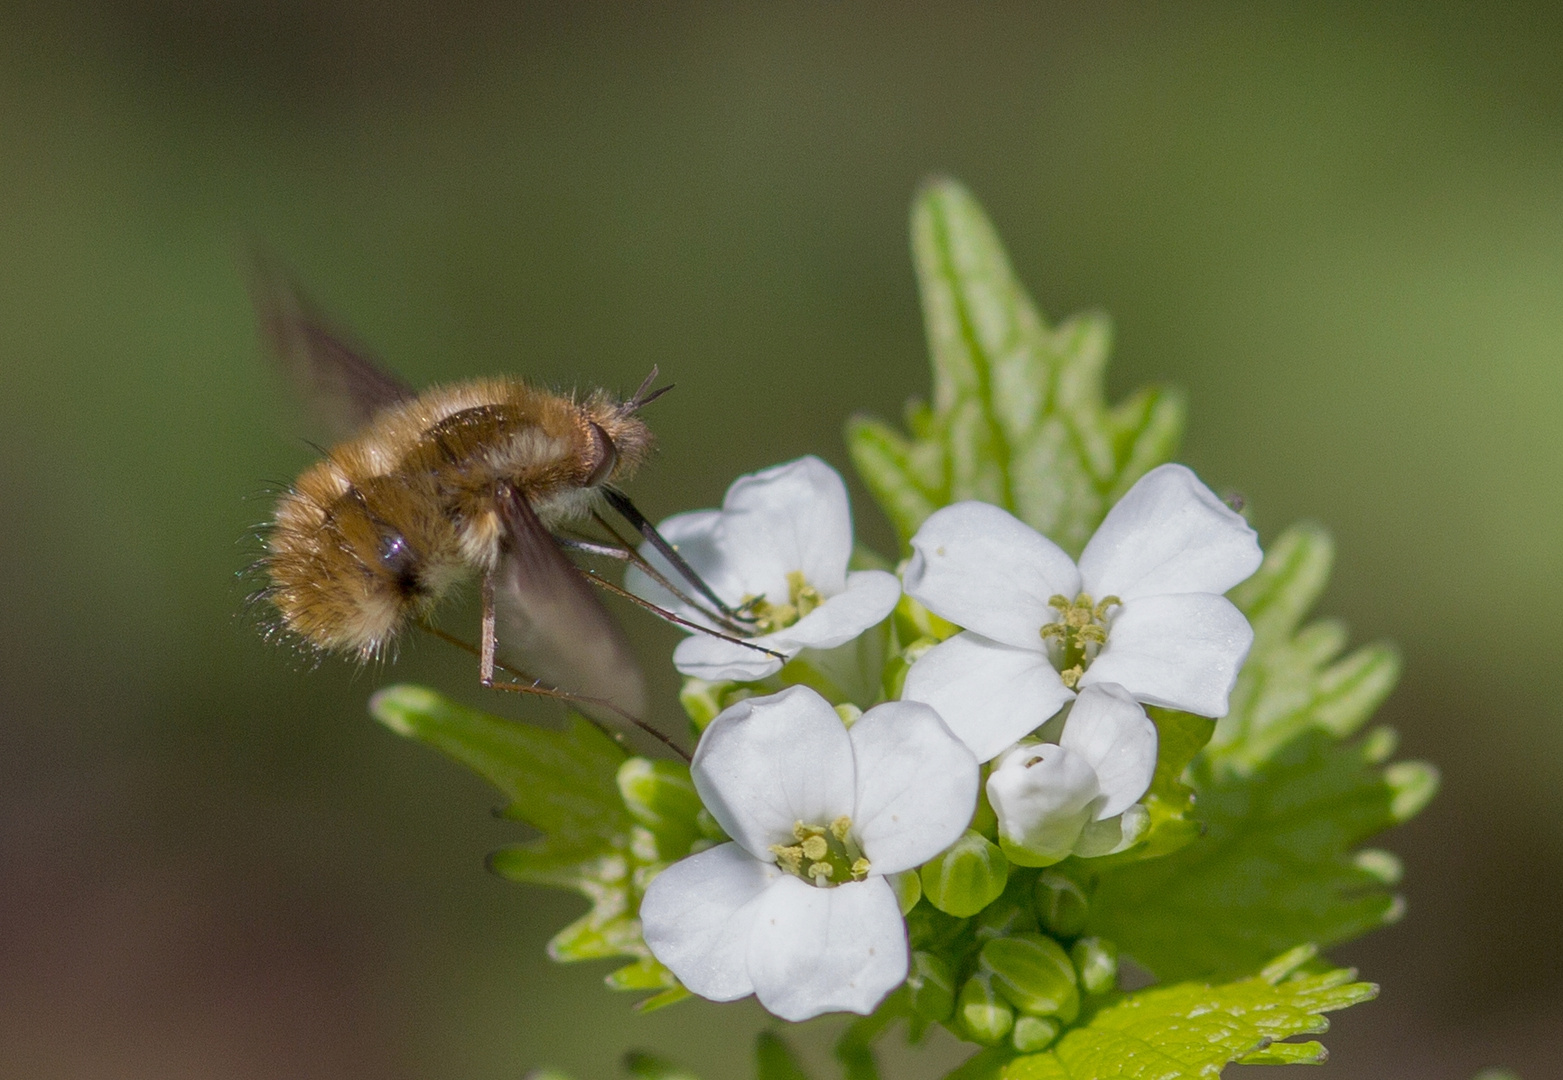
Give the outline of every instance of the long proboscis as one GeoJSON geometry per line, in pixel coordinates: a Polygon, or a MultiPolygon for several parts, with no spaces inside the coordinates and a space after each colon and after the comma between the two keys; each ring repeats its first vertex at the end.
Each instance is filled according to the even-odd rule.
{"type": "Polygon", "coordinates": [[[601,489],[607,501],[682,577],[731,622],[743,622],[743,616],[724,602],[658,531],[623,492],[606,485],[601,489]]]}
{"type": "MultiPolygon", "coordinates": [[[[571,703],[583,703],[602,707],[621,717],[624,721],[657,740],[687,762],[692,760],[691,755],[668,736],[647,722],[608,700],[574,693],[545,685],[539,680],[507,663],[495,659],[494,666],[524,682],[508,683],[490,682],[486,688],[534,695],[571,703]]],[[[481,660],[482,652],[480,648],[423,620],[416,622],[421,629],[442,641],[460,649],[481,660]]],[[[588,715],[581,713],[585,718],[610,738],[619,741],[619,736],[588,715]]]]}

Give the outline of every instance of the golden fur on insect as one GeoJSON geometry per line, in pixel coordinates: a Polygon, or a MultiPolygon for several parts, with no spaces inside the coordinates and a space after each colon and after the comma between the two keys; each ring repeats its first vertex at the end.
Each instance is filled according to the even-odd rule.
{"type": "Polygon", "coordinates": [[[271,581],[264,594],[279,611],[284,626],[318,649],[354,651],[366,660],[377,656],[409,620],[426,615],[453,584],[470,573],[490,571],[499,561],[501,529],[494,500],[505,483],[524,494],[543,523],[549,527],[590,513],[602,485],[626,479],[649,455],[653,437],[633,409],[598,391],[581,402],[530,386],[516,378],[491,378],[434,388],[380,412],[358,436],[338,445],[302,475],[277,506],[261,565],[271,581]]]}

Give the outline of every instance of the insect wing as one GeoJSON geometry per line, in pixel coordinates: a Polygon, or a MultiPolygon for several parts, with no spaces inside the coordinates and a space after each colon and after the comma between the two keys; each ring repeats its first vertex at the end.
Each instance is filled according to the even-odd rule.
{"type": "MultiPolygon", "coordinates": [[[[497,502],[504,531],[500,563],[494,572],[495,633],[499,659],[562,691],[609,702],[634,718],[645,718],[649,702],[643,674],[622,630],[605,609],[580,570],[568,560],[520,491],[508,487],[497,502]]],[[[622,725],[625,717],[583,701],[581,710],[604,722],[622,725]]]]}
{"type": "Polygon", "coordinates": [[[257,258],[251,275],[251,290],[263,341],[278,366],[308,404],[328,441],[337,442],[359,431],[378,411],[414,397],[414,391],[332,327],[279,266],[264,257],[257,258]]]}

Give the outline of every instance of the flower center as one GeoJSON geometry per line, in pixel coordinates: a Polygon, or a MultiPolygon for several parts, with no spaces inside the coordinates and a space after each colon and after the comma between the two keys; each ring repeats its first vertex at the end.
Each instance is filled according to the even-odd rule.
{"type": "Polygon", "coordinates": [[[795,823],[793,832],[796,843],[789,845],[773,845],[769,848],[781,868],[818,887],[832,887],[850,881],[861,881],[868,875],[871,864],[862,854],[850,831],[851,819],[843,815],[828,826],[805,825],[801,820],[795,823]]]}
{"type": "Polygon", "coordinates": [[[1109,608],[1122,605],[1117,596],[1109,596],[1096,603],[1089,594],[1082,592],[1072,601],[1058,593],[1050,598],[1048,605],[1059,612],[1059,620],[1042,625],[1039,633],[1044,640],[1057,639],[1060,649],[1059,667],[1062,680],[1071,690],[1077,688],[1081,676],[1107,640],[1107,614],[1109,608]]]}
{"type": "Polygon", "coordinates": [[[786,603],[772,604],[763,596],[749,596],[744,598],[742,609],[755,618],[754,631],[757,635],[769,634],[794,624],[824,603],[824,598],[815,587],[809,584],[800,570],[787,573],[789,598],[786,603]]]}

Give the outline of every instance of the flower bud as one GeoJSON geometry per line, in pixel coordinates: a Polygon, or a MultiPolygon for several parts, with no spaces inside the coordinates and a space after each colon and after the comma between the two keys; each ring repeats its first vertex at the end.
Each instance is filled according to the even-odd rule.
{"type": "Polygon", "coordinates": [[[1088,898],[1081,886],[1068,876],[1055,871],[1046,871],[1039,876],[1035,885],[1035,906],[1042,926],[1055,935],[1068,938],[1078,936],[1085,928],[1088,912],[1088,898]]]}
{"type": "Polygon", "coordinates": [[[698,834],[696,818],[703,807],[686,767],[676,762],[635,757],[623,762],[616,775],[621,798],[632,818],[654,835],[658,852],[663,859],[684,858],[698,834]]]}
{"type": "Polygon", "coordinates": [[[1023,1015],[1016,1018],[1011,1035],[1011,1041],[1016,1050],[1025,1053],[1036,1053],[1046,1048],[1057,1036],[1060,1030],[1059,1022],[1055,1019],[1023,1015]]]}
{"type": "Polygon", "coordinates": [[[1008,879],[1009,863],[998,847],[978,833],[968,830],[956,843],[921,868],[921,882],[924,895],[938,910],[960,917],[975,915],[1002,894],[1008,879]]]}
{"type": "Polygon", "coordinates": [[[995,939],[983,946],[979,960],[978,974],[990,974],[998,990],[1022,1012],[1037,1016],[1056,1016],[1068,1024],[1078,1016],[1079,998],[1075,968],[1069,957],[1056,941],[1038,934],[1019,934],[1011,937],[995,939]]]}
{"type": "Polygon", "coordinates": [[[955,1005],[955,990],[953,973],[948,963],[937,955],[915,950],[911,955],[911,962],[906,984],[910,992],[912,1009],[919,1017],[932,1022],[943,1022],[950,1019],[955,1005]]]}
{"type": "Polygon", "coordinates": [[[975,936],[979,942],[1023,932],[1035,932],[1038,928],[1036,918],[1028,906],[1023,906],[1006,894],[982,910],[976,918],[975,936]]]}
{"type": "Polygon", "coordinates": [[[709,681],[694,677],[686,677],[679,694],[679,701],[697,731],[703,731],[724,708],[723,699],[724,693],[731,687],[730,683],[709,681]]]}
{"type": "Polygon", "coordinates": [[[887,876],[887,879],[896,893],[899,908],[903,916],[907,915],[918,903],[922,895],[920,878],[915,869],[887,876]]]}
{"type": "Polygon", "coordinates": [[[1098,995],[1111,991],[1116,986],[1117,970],[1117,957],[1116,946],[1111,942],[1095,937],[1086,937],[1077,941],[1071,949],[1071,956],[1082,987],[1087,994],[1098,995]]]}
{"type": "Polygon", "coordinates": [[[1014,1023],[1014,1012],[1010,1006],[998,993],[990,976],[980,973],[967,980],[960,992],[957,1004],[956,1018],[963,1033],[972,1040],[984,1045],[995,1045],[1009,1033],[1014,1023]]]}

